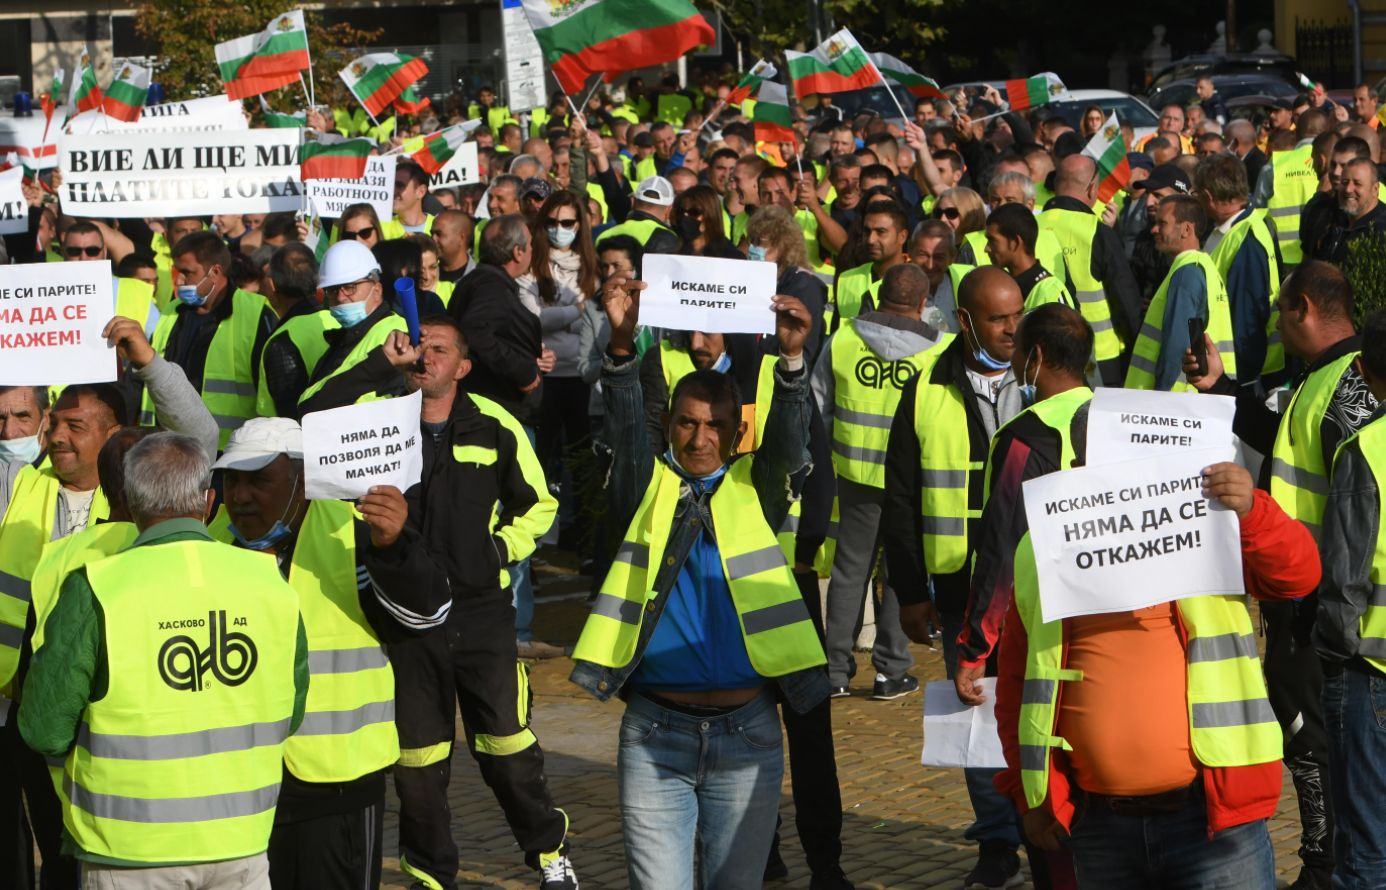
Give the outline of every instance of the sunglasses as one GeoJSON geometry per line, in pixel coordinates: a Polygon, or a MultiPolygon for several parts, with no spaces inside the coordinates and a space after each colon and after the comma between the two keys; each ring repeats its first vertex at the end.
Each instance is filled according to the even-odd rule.
{"type": "Polygon", "coordinates": [[[572,229],[577,227],[579,221],[575,218],[567,219],[558,219],[548,216],[545,220],[545,226],[551,228],[556,227],[566,229],[572,229]]]}
{"type": "Polygon", "coordinates": [[[353,231],[343,231],[342,237],[348,239],[357,239],[364,240],[373,237],[376,231],[375,226],[369,226],[353,231]]]}
{"type": "Polygon", "coordinates": [[[84,254],[88,257],[97,258],[104,248],[100,246],[89,246],[83,247],[70,246],[65,248],[66,256],[70,258],[76,258],[84,254]]]}
{"type": "Polygon", "coordinates": [[[691,206],[680,209],[681,214],[686,217],[692,219],[701,219],[703,216],[703,212],[700,208],[691,206]]]}
{"type": "Polygon", "coordinates": [[[960,211],[954,207],[949,207],[945,208],[940,208],[938,212],[940,217],[951,220],[960,218],[960,211]]]}

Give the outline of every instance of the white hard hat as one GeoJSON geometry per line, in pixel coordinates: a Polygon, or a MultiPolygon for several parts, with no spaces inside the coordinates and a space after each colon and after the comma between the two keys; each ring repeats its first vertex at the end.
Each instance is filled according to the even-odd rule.
{"type": "Polygon", "coordinates": [[[372,273],[380,273],[381,267],[368,247],[356,240],[344,240],[336,243],[328,249],[319,268],[319,287],[326,288],[338,286],[365,279],[372,273]]]}

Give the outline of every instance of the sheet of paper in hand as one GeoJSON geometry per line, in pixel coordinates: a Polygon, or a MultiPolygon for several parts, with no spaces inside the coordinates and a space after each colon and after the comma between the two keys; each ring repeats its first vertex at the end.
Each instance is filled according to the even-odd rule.
{"type": "Polygon", "coordinates": [[[1234,461],[1236,439],[1232,430],[1236,398],[1203,394],[1130,390],[1104,387],[1096,389],[1089,410],[1087,466],[1095,466],[1166,454],[1178,450],[1221,449],[1225,456],[1221,460],[1234,461]]]}
{"type": "Polygon", "coordinates": [[[49,386],[116,381],[118,368],[116,352],[100,334],[114,316],[114,280],[110,261],[0,265],[0,385],[30,385],[49,386]]]}
{"type": "Polygon", "coordinates": [[[302,418],[306,496],[312,500],[355,499],[367,493],[373,485],[391,485],[403,492],[421,480],[422,448],[419,423],[422,393],[416,392],[408,396],[365,403],[307,414],[302,418]]]}
{"type": "Polygon", "coordinates": [[[770,304],[776,292],[777,266],[771,262],[655,254],[646,254],[643,261],[643,280],[649,285],[640,293],[640,323],[650,327],[711,333],[737,333],[774,334],[775,316],[770,304]]]}

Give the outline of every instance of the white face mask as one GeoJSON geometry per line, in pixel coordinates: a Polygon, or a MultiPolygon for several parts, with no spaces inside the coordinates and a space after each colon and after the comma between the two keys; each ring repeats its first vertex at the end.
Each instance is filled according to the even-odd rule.
{"type": "Polygon", "coordinates": [[[0,462],[11,463],[15,462],[32,463],[36,460],[41,452],[40,437],[36,435],[6,440],[0,440],[0,462]]]}
{"type": "Polygon", "coordinates": [[[577,233],[576,227],[570,228],[555,227],[546,228],[548,240],[553,247],[560,249],[566,249],[570,247],[576,239],[577,233]]]}

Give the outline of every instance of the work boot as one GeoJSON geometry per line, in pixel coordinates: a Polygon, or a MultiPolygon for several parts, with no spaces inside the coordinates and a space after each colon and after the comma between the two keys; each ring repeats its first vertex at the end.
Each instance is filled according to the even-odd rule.
{"type": "Polygon", "coordinates": [[[984,842],[980,844],[978,860],[976,866],[964,881],[964,890],[1004,890],[1021,886],[1025,881],[1016,847],[1002,842],[984,842]]]}

